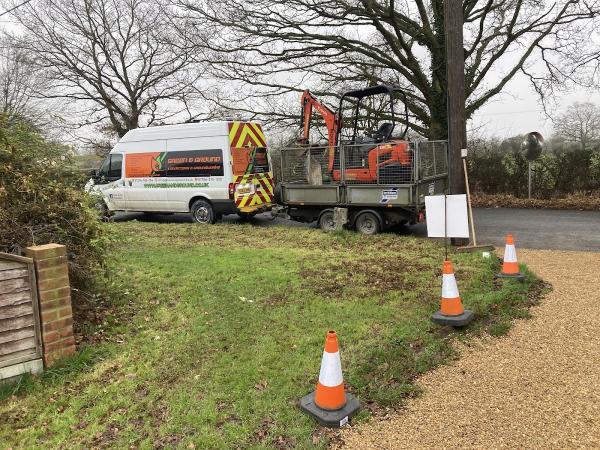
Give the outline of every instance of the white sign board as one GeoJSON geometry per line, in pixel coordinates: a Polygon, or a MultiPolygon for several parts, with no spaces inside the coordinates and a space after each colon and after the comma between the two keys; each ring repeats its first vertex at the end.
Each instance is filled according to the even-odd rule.
{"type": "Polygon", "coordinates": [[[445,202],[444,195],[430,196],[425,197],[426,212],[428,237],[442,237],[469,238],[469,230],[467,206],[467,199],[465,194],[460,195],[447,195],[445,202]],[[447,225],[447,234],[444,232],[447,225]],[[447,213],[447,222],[446,219],[446,211],[447,213]]]}

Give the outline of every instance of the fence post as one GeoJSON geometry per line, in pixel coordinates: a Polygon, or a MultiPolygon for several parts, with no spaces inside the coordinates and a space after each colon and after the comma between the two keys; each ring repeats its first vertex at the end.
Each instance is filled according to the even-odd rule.
{"type": "Polygon", "coordinates": [[[40,319],[44,362],[46,367],[51,367],[58,359],[75,353],[75,343],[73,331],[73,319],[66,249],[65,245],[53,244],[39,245],[26,248],[26,255],[34,260],[37,280],[37,286],[40,311],[40,319]]]}

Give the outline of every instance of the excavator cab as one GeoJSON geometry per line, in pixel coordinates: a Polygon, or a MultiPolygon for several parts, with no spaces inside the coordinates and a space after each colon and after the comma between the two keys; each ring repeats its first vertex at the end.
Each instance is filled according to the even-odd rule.
{"type": "Polygon", "coordinates": [[[402,129],[397,139],[404,140],[408,130],[408,112],[406,104],[406,94],[401,88],[387,85],[379,85],[359,90],[349,91],[342,95],[338,112],[338,121],[344,125],[337,128],[338,135],[336,142],[349,145],[364,143],[382,143],[391,140],[394,131],[398,128],[402,129]]]}
{"type": "Polygon", "coordinates": [[[402,183],[410,174],[412,160],[408,143],[405,139],[408,129],[408,113],[405,93],[399,87],[380,85],[360,90],[346,92],[342,95],[338,112],[337,147],[330,157],[329,166],[335,181],[344,181],[352,183],[402,183]],[[341,147],[343,147],[343,161],[340,161],[342,152],[341,147]],[[394,136],[395,130],[400,132],[394,136]]]}

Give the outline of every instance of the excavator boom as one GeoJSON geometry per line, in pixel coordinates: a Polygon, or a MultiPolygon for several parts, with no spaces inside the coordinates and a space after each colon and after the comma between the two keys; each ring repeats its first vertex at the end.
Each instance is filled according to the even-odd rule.
{"type": "Polygon", "coordinates": [[[317,111],[322,117],[326,126],[328,135],[329,159],[328,169],[331,173],[333,169],[335,147],[337,144],[337,139],[339,124],[338,116],[325,105],[317,100],[310,92],[309,90],[305,90],[302,95],[301,100],[302,111],[301,114],[301,121],[302,135],[298,142],[308,144],[310,135],[310,125],[313,109],[317,111]]]}

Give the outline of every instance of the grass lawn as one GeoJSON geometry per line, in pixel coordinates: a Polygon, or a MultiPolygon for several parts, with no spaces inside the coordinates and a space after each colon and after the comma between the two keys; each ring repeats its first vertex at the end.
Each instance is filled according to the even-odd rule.
{"type": "Polygon", "coordinates": [[[102,340],[80,346],[79,353],[37,379],[25,378],[18,387],[2,387],[0,405],[0,447],[90,448],[324,448],[329,440],[312,419],[296,408],[298,399],[315,388],[326,331],[334,328],[339,336],[345,381],[365,407],[356,420],[363,420],[383,407],[398,407],[406,397],[417,393],[413,378],[452,357],[451,340],[485,330],[494,334],[506,332],[512,317],[525,317],[539,283],[529,275],[525,283],[506,282],[502,289],[493,280],[499,262],[476,255],[453,255],[462,300],[478,317],[466,332],[455,332],[432,325],[428,316],[438,308],[443,249],[437,242],[388,234],[368,238],[351,232],[324,234],[320,230],[228,224],[203,227],[192,224],[158,224],[133,222],[106,225],[117,235],[109,258],[112,274],[108,282],[120,294],[112,300],[123,314],[109,315],[86,329],[90,336],[103,336],[102,340]]]}

